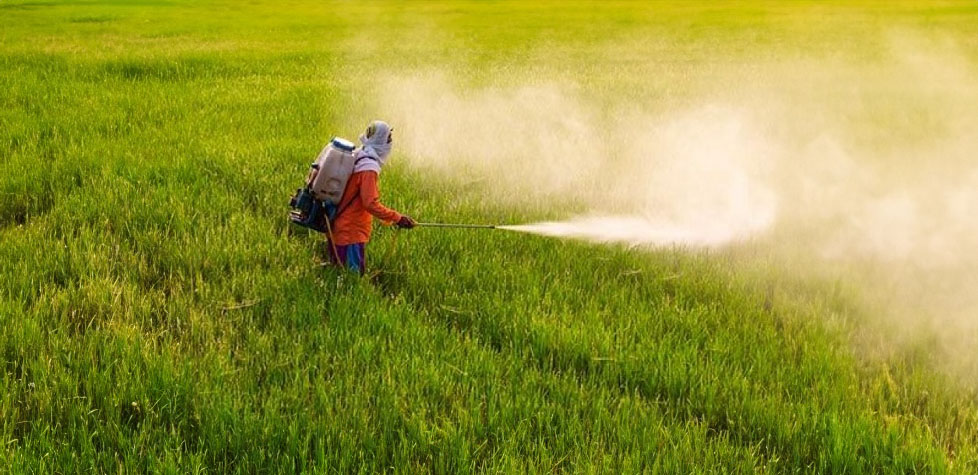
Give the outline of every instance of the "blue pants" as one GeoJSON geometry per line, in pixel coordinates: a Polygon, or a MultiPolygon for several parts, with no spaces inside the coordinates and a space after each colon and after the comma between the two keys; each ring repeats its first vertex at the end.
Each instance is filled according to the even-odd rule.
{"type": "Polygon", "coordinates": [[[327,249],[330,256],[331,263],[339,267],[343,267],[363,275],[365,272],[365,247],[366,243],[355,243],[347,245],[336,245],[334,255],[334,248],[331,242],[327,240],[327,249]]]}

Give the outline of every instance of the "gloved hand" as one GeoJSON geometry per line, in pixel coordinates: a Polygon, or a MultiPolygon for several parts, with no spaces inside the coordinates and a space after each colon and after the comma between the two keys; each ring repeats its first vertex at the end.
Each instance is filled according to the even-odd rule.
{"type": "Polygon", "coordinates": [[[403,216],[397,221],[396,226],[402,229],[410,229],[416,226],[417,223],[410,217],[405,215],[401,215],[403,216]]]}

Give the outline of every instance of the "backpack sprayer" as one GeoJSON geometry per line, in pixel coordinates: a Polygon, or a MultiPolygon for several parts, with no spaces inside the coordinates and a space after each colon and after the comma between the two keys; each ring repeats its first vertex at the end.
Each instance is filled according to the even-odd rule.
{"type": "Polygon", "coordinates": [[[297,189],[290,201],[291,208],[290,219],[293,223],[319,232],[331,234],[331,221],[335,219],[342,196],[355,164],[354,151],[355,145],[350,141],[337,137],[329,142],[310,166],[310,170],[306,178],[304,187],[297,189]]]}

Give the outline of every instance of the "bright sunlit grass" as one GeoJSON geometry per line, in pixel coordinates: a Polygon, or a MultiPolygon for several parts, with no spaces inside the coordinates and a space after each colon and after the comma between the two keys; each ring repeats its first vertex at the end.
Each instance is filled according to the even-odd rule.
{"type": "MultiPolygon", "coordinates": [[[[405,472],[605,472],[978,472],[978,404],[972,389],[933,372],[911,348],[890,358],[868,358],[851,346],[863,328],[856,293],[846,282],[784,275],[775,263],[745,269],[736,250],[710,252],[680,248],[644,250],[592,245],[496,231],[377,229],[367,252],[371,278],[361,279],[318,265],[325,255],[321,239],[289,225],[286,204],[316,153],[333,134],[354,138],[365,123],[386,113],[370,94],[381,79],[436,68],[461,88],[519,84],[528,78],[572,81],[599,104],[630,100],[661,108],[702,91],[710,65],[737,67],[802,53],[878,61],[880,44],[850,45],[846,29],[936,25],[973,46],[978,9],[973,2],[703,2],[287,2],[0,2],[0,465],[14,472],[405,472]]],[[[381,184],[385,203],[420,219],[494,223],[547,219],[548,203],[524,207],[481,193],[484,189],[429,176],[396,147],[381,184]]]]}

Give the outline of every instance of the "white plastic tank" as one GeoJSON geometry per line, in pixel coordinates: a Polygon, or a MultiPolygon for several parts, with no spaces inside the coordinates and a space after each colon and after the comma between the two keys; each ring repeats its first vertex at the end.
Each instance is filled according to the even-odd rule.
{"type": "Polygon", "coordinates": [[[322,151],[313,165],[315,175],[311,177],[310,188],[315,198],[336,205],[340,204],[347,182],[353,170],[355,161],[353,152],[355,145],[350,141],[337,137],[332,139],[322,151]]]}

